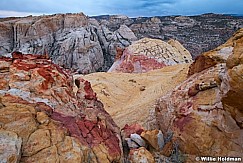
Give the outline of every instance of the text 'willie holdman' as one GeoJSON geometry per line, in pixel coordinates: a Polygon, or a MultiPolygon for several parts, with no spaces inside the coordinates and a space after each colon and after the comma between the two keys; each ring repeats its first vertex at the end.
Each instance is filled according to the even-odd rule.
{"type": "Polygon", "coordinates": [[[196,157],[196,161],[200,161],[205,162],[203,161],[208,162],[223,162],[221,161],[228,162],[241,162],[242,160],[242,158],[240,157],[222,157],[220,156],[216,157],[206,156],[202,156],[200,157],[196,157]]]}

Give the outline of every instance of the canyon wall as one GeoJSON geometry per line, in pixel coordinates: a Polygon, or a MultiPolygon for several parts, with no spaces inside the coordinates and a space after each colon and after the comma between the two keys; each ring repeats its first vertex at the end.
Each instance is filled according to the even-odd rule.
{"type": "Polygon", "coordinates": [[[145,37],[160,39],[166,41],[173,39],[179,41],[191,53],[194,58],[203,52],[213,49],[227,40],[238,28],[243,27],[243,21],[242,17],[235,17],[226,15],[208,14],[187,17],[183,16],[144,17],[132,18],[125,16],[118,15],[114,16],[106,16],[88,17],[82,13],[76,14],[58,14],[47,16],[31,16],[20,18],[0,18],[0,55],[7,55],[14,51],[20,51],[24,53],[39,54],[48,54],[52,61],[65,68],[70,69],[75,72],[85,74],[98,71],[107,71],[114,62],[117,48],[124,48],[130,45],[132,42],[145,37]]]}

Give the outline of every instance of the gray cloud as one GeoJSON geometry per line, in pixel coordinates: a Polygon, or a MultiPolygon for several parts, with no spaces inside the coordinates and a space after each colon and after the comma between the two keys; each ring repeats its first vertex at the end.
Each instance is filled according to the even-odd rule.
{"type": "Polygon", "coordinates": [[[113,14],[121,14],[131,16],[138,16],[171,15],[192,15],[206,13],[210,12],[219,13],[224,13],[243,14],[243,1],[241,0],[177,0],[125,0],[121,1],[115,0],[110,1],[106,0],[47,0],[0,0],[0,15],[7,15],[8,10],[10,14],[18,13],[24,15],[29,13],[38,14],[66,13],[69,12],[83,12],[88,15],[113,14]]]}

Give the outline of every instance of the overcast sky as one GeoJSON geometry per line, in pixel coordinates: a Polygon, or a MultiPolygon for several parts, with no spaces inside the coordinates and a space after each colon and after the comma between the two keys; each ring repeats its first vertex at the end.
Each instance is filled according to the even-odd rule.
{"type": "Polygon", "coordinates": [[[54,0],[0,0],[0,17],[15,16],[38,15],[46,14],[63,13],[74,13],[83,12],[87,15],[91,16],[98,15],[104,15],[108,14],[113,15],[126,15],[131,17],[144,16],[152,16],[175,15],[196,15],[206,13],[212,13],[235,14],[243,14],[243,0],[119,0],[121,1],[115,0],[54,0]]]}

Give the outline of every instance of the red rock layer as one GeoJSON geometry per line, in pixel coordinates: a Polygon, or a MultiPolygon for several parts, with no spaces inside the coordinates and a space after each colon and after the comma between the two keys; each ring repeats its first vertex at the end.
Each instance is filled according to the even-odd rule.
{"type": "MultiPolygon", "coordinates": [[[[114,70],[118,72],[129,73],[136,73],[147,72],[153,70],[162,68],[166,66],[163,62],[160,62],[154,58],[148,57],[144,55],[137,55],[129,54],[127,50],[125,50],[124,49],[123,54],[120,59],[115,62],[114,65],[119,64],[119,66],[114,70]]],[[[120,53],[120,51],[117,52],[120,53]]]]}

